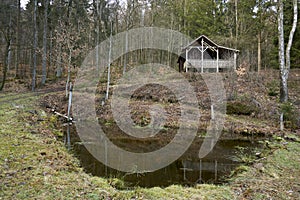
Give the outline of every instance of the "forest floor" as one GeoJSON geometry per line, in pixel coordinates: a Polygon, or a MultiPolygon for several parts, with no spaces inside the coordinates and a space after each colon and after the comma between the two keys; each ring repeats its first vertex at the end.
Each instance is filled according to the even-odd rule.
{"type": "MultiPolygon", "coordinates": [[[[300,75],[298,71],[291,73],[290,90],[291,107],[287,106],[286,110],[293,110],[287,114],[292,116],[289,121],[284,132],[280,131],[278,123],[278,115],[282,109],[278,101],[278,81],[272,77],[277,73],[258,76],[247,74],[237,75],[232,82],[232,74],[224,76],[228,99],[227,105],[229,109],[225,124],[224,133],[250,136],[261,135],[274,138],[271,142],[267,140],[261,154],[244,165],[237,168],[227,182],[222,185],[199,184],[192,187],[173,185],[166,188],[127,188],[121,180],[96,177],[86,173],[80,166],[80,162],[71,154],[67,151],[61,139],[63,134],[58,117],[44,109],[47,105],[65,114],[67,101],[64,97],[63,83],[57,84],[55,89],[49,83],[50,89],[46,92],[31,93],[22,88],[17,88],[18,92],[26,92],[17,94],[13,83],[9,83],[13,89],[8,89],[0,95],[0,199],[300,199],[300,157],[299,120],[299,113],[295,115],[295,110],[299,112],[300,88],[299,79],[300,75]],[[237,104],[241,106],[237,108],[233,106],[237,104]],[[239,113],[247,109],[249,112],[239,113]]],[[[145,98],[141,91],[134,94],[131,106],[140,112],[133,113],[133,120],[142,126],[147,125],[150,113],[144,112],[153,101],[166,105],[168,116],[167,127],[178,128],[178,120],[173,113],[177,103],[172,100],[172,93],[163,100],[160,94],[153,93],[151,99],[145,98]],[[168,114],[168,105],[170,110],[168,114]]],[[[202,103],[199,108],[203,114],[203,119],[210,119],[208,95],[200,85],[198,94],[202,103]]],[[[103,119],[102,123],[108,126],[113,122],[108,103],[103,107],[98,107],[97,114],[103,119]]],[[[199,134],[206,130],[207,123],[199,124],[199,134]]],[[[154,87],[143,88],[149,95],[154,87]]],[[[192,74],[184,75],[191,80],[195,78],[192,74]]],[[[201,85],[201,80],[196,77],[197,81],[191,83],[201,85]]],[[[169,93],[165,90],[160,90],[164,93],[169,93]]]]}
{"type": "MultiPolygon", "coordinates": [[[[232,133],[236,136],[263,137],[267,137],[275,135],[283,135],[290,132],[300,136],[300,70],[295,70],[291,71],[289,79],[289,102],[284,104],[279,104],[279,88],[278,71],[273,70],[264,71],[259,74],[255,72],[238,71],[237,73],[220,73],[223,82],[226,95],[226,113],[223,131],[223,137],[232,137],[232,133]],[[280,131],[280,113],[284,113],[285,123],[285,131],[280,131]]],[[[124,99],[121,97],[117,97],[125,102],[129,100],[129,107],[131,111],[130,116],[137,127],[144,127],[150,124],[151,120],[151,106],[158,105],[164,109],[166,117],[164,128],[177,129],[180,125],[180,105],[174,94],[170,89],[158,84],[146,84],[132,93],[130,99],[124,99]]],[[[211,118],[211,96],[205,80],[200,73],[182,73],[183,77],[194,87],[195,92],[198,102],[200,114],[200,118],[198,126],[198,136],[204,136],[211,118]]],[[[105,127],[109,127],[116,124],[112,111],[111,104],[111,97],[113,96],[117,80],[112,79],[108,102],[102,105],[106,90],[106,77],[103,77],[98,85],[95,103],[96,113],[100,123],[105,127]]],[[[68,101],[63,90],[65,82],[56,83],[56,88],[63,91],[47,95],[42,98],[42,106],[52,108],[62,113],[67,113],[67,107],[68,101]]],[[[112,70],[112,77],[118,77],[122,76],[121,68],[113,69],[112,70]]],[[[184,127],[189,124],[183,124],[184,127]]]]}

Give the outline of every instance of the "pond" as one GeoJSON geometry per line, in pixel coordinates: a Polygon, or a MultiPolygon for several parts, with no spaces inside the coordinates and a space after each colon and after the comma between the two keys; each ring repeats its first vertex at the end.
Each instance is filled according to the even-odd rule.
{"type": "MultiPolygon", "coordinates": [[[[204,158],[200,160],[198,156],[199,150],[204,138],[196,137],[189,149],[177,160],[166,167],[153,172],[143,173],[124,173],[108,167],[96,159],[89,153],[84,144],[79,141],[78,136],[76,138],[73,133],[73,138],[72,142],[75,153],[79,159],[83,168],[87,172],[97,176],[111,178],[118,178],[124,181],[128,187],[138,186],[143,187],[156,187],[154,186],[165,187],[175,184],[186,185],[192,185],[198,183],[211,183],[216,184],[223,183],[232,170],[242,164],[235,158],[239,157],[241,152],[236,148],[237,146],[245,150],[243,153],[250,153],[259,148],[259,143],[253,138],[250,140],[246,138],[228,138],[219,140],[212,151],[204,158]]],[[[120,147],[129,151],[143,152],[148,151],[152,151],[165,145],[173,138],[171,137],[177,130],[168,130],[161,135],[169,135],[165,139],[159,138],[153,138],[141,141],[124,135],[119,129],[113,127],[107,128],[105,132],[112,142],[120,147]]]]}

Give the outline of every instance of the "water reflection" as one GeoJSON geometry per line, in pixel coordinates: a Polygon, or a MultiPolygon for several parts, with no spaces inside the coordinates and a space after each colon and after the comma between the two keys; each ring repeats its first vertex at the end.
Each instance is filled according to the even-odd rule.
{"type": "MultiPolygon", "coordinates": [[[[257,147],[258,143],[253,141],[237,139],[227,139],[219,140],[213,150],[208,156],[201,160],[198,157],[198,153],[203,139],[199,138],[196,138],[191,146],[182,157],[168,166],[154,172],[136,173],[124,173],[110,168],[96,160],[86,149],[82,143],[75,143],[74,148],[77,155],[86,171],[94,175],[104,177],[116,177],[125,181],[128,186],[154,187],[155,186],[165,187],[174,184],[191,185],[197,183],[221,183],[224,181],[224,177],[228,176],[234,168],[241,164],[238,162],[231,159],[237,152],[235,147],[238,146],[246,148],[250,151],[257,147]]],[[[142,145],[135,140],[117,138],[112,140],[116,144],[131,149],[140,148],[142,145]]],[[[156,147],[160,147],[162,144],[161,140],[153,139],[143,143],[147,150],[150,150],[156,147]]]]}

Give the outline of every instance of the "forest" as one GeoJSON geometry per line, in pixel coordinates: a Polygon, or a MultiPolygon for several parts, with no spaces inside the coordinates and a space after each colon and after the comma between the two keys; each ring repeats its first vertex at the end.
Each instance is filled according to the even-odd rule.
{"type": "MultiPolygon", "coordinates": [[[[98,0],[91,1],[87,0],[72,0],[68,1],[56,0],[29,0],[24,8],[19,1],[2,0],[0,5],[1,13],[0,19],[1,27],[1,53],[0,57],[1,69],[1,89],[3,88],[6,79],[31,79],[31,86],[33,90],[38,85],[44,85],[48,79],[58,78],[64,76],[74,68],[80,66],[87,53],[112,35],[139,27],[160,27],[178,31],[194,38],[204,34],[222,45],[232,47],[240,50],[239,65],[245,66],[251,71],[256,71],[279,68],[278,45],[277,1],[271,0],[231,0],[227,1],[183,0],[130,0],[126,1],[98,0]]],[[[284,30],[285,42],[287,45],[289,33],[293,23],[293,1],[284,1],[284,30]]],[[[291,53],[291,68],[299,68],[300,30],[296,28],[291,53]]],[[[122,59],[118,62],[118,66],[124,66],[133,59],[122,59]]],[[[178,67],[173,58],[173,68],[178,67]]]]}
{"type": "Polygon", "coordinates": [[[214,200],[251,199],[300,199],[300,39],[299,0],[0,0],[0,199],[154,199],[209,199],[214,200]]]}

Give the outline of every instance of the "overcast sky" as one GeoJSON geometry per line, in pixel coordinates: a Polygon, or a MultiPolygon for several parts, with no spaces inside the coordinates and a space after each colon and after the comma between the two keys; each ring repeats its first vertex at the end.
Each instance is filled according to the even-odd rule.
{"type": "MultiPolygon", "coordinates": [[[[21,7],[25,8],[26,5],[29,0],[21,0],[21,7]]],[[[125,0],[121,0],[121,2],[125,2],[125,0]]]]}
{"type": "Polygon", "coordinates": [[[21,0],[21,7],[25,8],[25,6],[29,0],[21,0]]]}

